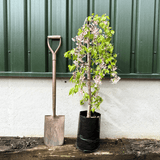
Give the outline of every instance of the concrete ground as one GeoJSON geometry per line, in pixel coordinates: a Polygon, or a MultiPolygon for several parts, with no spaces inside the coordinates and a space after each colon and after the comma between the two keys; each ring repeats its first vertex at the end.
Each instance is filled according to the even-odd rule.
{"type": "Polygon", "coordinates": [[[102,139],[101,142],[99,149],[95,152],[91,153],[82,153],[84,152],[78,150],[75,146],[76,140],[75,138],[65,138],[65,142],[63,146],[48,147],[44,145],[43,138],[38,138],[22,137],[24,138],[16,137],[0,137],[0,160],[48,160],[55,159],[60,160],[64,159],[65,160],[67,159],[72,160],[70,159],[83,160],[89,159],[91,160],[95,159],[102,160],[100,159],[109,160],[160,160],[160,141],[156,140],[148,139],[102,139]]]}

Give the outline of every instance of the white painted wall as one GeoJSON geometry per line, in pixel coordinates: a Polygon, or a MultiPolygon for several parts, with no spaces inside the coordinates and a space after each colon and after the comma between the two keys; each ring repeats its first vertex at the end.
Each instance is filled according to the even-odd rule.
{"type": "MultiPolygon", "coordinates": [[[[130,138],[153,138],[160,139],[160,80],[121,80],[117,85],[113,85],[107,80],[103,80],[101,87],[100,95],[103,97],[104,101],[101,105],[100,113],[102,114],[101,127],[101,138],[123,138],[121,137],[130,138]]],[[[43,136],[44,132],[44,116],[52,114],[52,80],[44,78],[0,78],[0,136],[43,136]]],[[[81,110],[86,110],[88,106],[80,106],[78,101],[82,98],[78,94],[73,96],[68,96],[69,89],[74,85],[67,79],[57,79],[57,114],[61,115],[65,115],[65,137],[76,137],[77,133],[79,112],[81,110]]]]}

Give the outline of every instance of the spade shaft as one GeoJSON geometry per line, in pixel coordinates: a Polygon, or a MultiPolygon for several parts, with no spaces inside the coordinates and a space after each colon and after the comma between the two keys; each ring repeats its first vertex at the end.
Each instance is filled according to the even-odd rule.
{"type": "Polygon", "coordinates": [[[57,35],[53,35],[55,36],[49,36],[47,37],[47,41],[48,47],[52,54],[52,105],[53,117],[56,117],[56,54],[58,51],[61,45],[61,36],[57,35]],[[56,39],[60,40],[59,45],[55,52],[54,52],[50,46],[49,40],[51,39],[56,39]]]}

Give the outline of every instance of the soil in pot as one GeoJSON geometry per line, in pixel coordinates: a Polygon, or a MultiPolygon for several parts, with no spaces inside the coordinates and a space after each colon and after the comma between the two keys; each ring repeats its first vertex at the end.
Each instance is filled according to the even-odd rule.
{"type": "Polygon", "coordinates": [[[76,145],[78,149],[82,150],[84,152],[93,152],[98,149],[100,142],[100,126],[101,114],[95,112],[91,114],[91,118],[87,118],[87,111],[81,111],[79,117],[79,121],[78,132],[77,141],[76,145]]]}

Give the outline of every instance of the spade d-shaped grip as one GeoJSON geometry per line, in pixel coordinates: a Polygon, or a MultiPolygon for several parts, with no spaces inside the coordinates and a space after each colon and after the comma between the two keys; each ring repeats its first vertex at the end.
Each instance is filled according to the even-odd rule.
{"type": "Polygon", "coordinates": [[[47,41],[48,47],[52,54],[56,53],[54,54],[56,54],[59,49],[61,45],[61,37],[60,35],[54,35],[50,36],[47,36],[47,41]],[[57,48],[55,52],[54,52],[50,46],[49,42],[50,38],[52,40],[56,39],[60,40],[59,42],[59,46],[57,48]]]}

